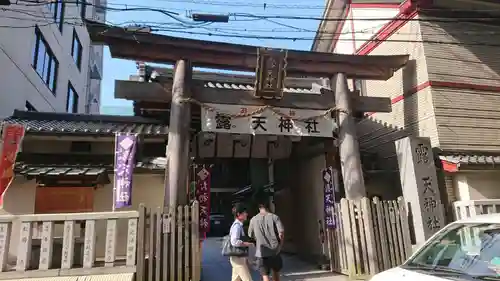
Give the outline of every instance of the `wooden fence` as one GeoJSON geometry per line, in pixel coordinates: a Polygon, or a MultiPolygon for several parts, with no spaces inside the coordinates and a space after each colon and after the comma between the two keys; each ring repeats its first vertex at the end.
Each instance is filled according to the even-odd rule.
{"type": "Polygon", "coordinates": [[[143,231],[139,234],[138,253],[144,253],[144,259],[138,259],[137,266],[136,281],[161,281],[168,280],[191,281],[199,281],[201,273],[201,255],[199,229],[199,206],[198,202],[194,202],[191,206],[179,206],[176,208],[167,208],[147,209],[141,205],[140,211],[140,218],[145,218],[139,222],[139,226],[143,231]]]}
{"type": "Polygon", "coordinates": [[[167,280],[186,281],[200,281],[201,260],[200,255],[199,218],[199,204],[195,202],[190,206],[180,206],[176,208],[156,209],[148,209],[141,205],[138,211],[125,211],[109,212],[12,215],[0,215],[0,279],[13,279],[67,276],[79,276],[126,273],[136,276],[136,281],[163,281],[167,280]]]}
{"type": "Polygon", "coordinates": [[[394,201],[381,201],[376,198],[371,202],[367,197],[360,200],[350,200],[342,199],[335,207],[334,212],[336,219],[336,228],[328,231],[328,241],[331,267],[333,271],[348,275],[352,278],[368,278],[377,273],[401,264],[412,254],[412,250],[406,207],[402,197],[394,201]]]}

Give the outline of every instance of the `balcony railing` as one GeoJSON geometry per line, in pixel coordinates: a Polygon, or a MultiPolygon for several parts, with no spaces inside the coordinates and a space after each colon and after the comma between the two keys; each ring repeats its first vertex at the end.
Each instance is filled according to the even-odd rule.
{"type": "Polygon", "coordinates": [[[463,219],[475,216],[476,215],[487,214],[500,213],[500,199],[482,199],[480,200],[475,200],[457,201],[453,203],[454,209],[455,219],[463,219]]]}

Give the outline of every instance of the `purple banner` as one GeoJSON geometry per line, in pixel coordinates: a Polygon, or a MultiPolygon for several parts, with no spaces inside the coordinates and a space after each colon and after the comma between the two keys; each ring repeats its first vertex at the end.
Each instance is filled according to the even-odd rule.
{"type": "Polygon", "coordinates": [[[115,165],[114,188],[114,209],[131,206],[132,184],[132,178],[135,165],[135,155],[137,143],[137,136],[132,134],[117,133],[115,139],[115,165]]]}
{"type": "Polygon", "coordinates": [[[324,187],[324,205],[325,223],[327,228],[335,228],[336,222],[334,215],[335,201],[334,185],[333,174],[333,170],[331,166],[322,170],[322,176],[324,187]]]}

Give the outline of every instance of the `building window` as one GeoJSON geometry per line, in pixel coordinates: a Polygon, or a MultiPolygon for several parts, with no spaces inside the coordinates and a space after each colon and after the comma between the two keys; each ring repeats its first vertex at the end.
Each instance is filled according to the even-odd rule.
{"type": "Polygon", "coordinates": [[[26,100],[25,107],[25,111],[36,112],[37,112],[36,108],[30,103],[27,101],[26,100]]]}
{"type": "Polygon", "coordinates": [[[83,0],[77,0],[76,3],[77,6],[80,7],[80,15],[82,19],[85,19],[86,15],[86,7],[87,5],[85,1],[83,0]]]}
{"type": "Polygon", "coordinates": [[[36,28],[35,31],[35,37],[36,37],[33,55],[33,66],[36,71],[54,95],[56,94],[56,86],[57,82],[58,68],[59,64],[52,51],[41,33],[40,29],[36,28]]]}
{"type": "Polygon", "coordinates": [[[71,83],[68,83],[67,101],[66,104],[66,111],[69,113],[77,113],[78,111],[78,107],[79,97],[71,83]]]}
{"type": "Polygon", "coordinates": [[[53,16],[54,21],[58,27],[58,28],[61,32],[63,31],[64,15],[64,2],[62,1],[53,1],[48,4],[48,6],[49,10],[53,13],[52,18],[53,16]]]}
{"type": "Polygon", "coordinates": [[[82,45],[78,37],[76,30],[74,28],[73,33],[72,49],[71,53],[78,68],[79,69],[81,69],[82,59],[83,50],[82,49],[82,45]]]}

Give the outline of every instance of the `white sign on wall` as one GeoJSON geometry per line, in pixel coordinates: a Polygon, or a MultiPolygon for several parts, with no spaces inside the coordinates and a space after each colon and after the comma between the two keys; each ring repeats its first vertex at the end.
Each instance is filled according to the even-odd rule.
{"type": "MultiPolygon", "coordinates": [[[[262,113],[247,117],[239,118],[231,117],[219,113],[223,113],[233,115],[250,113],[261,107],[255,106],[227,105],[226,104],[206,104],[209,106],[218,110],[212,111],[202,108],[201,116],[202,120],[202,131],[209,132],[216,132],[240,134],[247,134],[303,136],[333,137],[333,132],[336,128],[335,120],[328,116],[302,121],[292,120],[278,115],[268,108],[262,113]]],[[[305,118],[322,115],[325,111],[323,110],[312,110],[281,108],[273,109],[293,118],[305,118]]]]}

